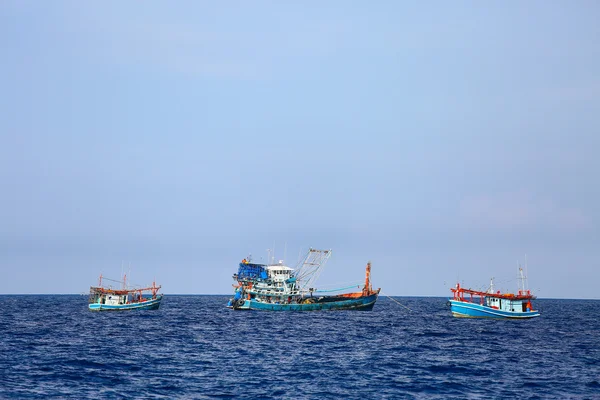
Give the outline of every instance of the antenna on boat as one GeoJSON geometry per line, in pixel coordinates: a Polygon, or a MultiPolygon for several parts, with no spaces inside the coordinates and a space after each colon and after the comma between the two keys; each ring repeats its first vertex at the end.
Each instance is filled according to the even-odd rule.
{"type": "Polygon", "coordinates": [[[286,261],[287,246],[287,242],[285,242],[284,247],[284,258],[283,256],[284,263],[286,263],[285,259],[286,261]]]}
{"type": "Polygon", "coordinates": [[[526,284],[527,277],[528,276],[524,275],[523,269],[520,265],[519,268],[519,278],[521,282],[521,287],[518,288],[519,292],[527,293],[526,284]]]}

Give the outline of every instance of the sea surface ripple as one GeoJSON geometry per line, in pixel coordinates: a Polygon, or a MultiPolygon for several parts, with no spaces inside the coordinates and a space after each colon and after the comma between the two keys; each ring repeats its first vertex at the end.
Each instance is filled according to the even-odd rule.
{"type": "Polygon", "coordinates": [[[49,296],[23,295],[2,295],[0,299],[0,398],[265,398],[335,399],[344,398],[475,398],[518,398],[535,399],[600,398],[600,334],[599,301],[541,299],[534,303],[543,315],[539,318],[523,321],[467,319],[452,318],[445,298],[396,297],[401,305],[382,296],[372,312],[333,311],[323,312],[244,312],[225,309],[228,296],[166,296],[159,310],[109,313],[90,312],[87,308],[87,296],[71,295],[49,296]]]}

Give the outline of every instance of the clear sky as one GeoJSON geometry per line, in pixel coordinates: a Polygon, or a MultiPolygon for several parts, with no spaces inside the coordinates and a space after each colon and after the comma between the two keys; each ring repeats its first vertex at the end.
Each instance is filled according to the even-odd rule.
{"type": "Polygon", "coordinates": [[[134,283],[150,283],[155,276],[165,293],[228,294],[238,262],[250,253],[259,261],[274,246],[277,257],[294,264],[307,247],[332,248],[333,255],[319,279],[322,285],[361,281],[366,261],[373,261],[373,283],[389,295],[446,296],[457,280],[472,288],[484,287],[494,275],[497,288],[514,289],[518,262],[528,261],[529,286],[541,297],[600,299],[600,1],[465,2],[335,1],[319,2],[145,2],[15,1],[0,1],[0,293],[83,293],[96,283],[99,274],[118,278],[125,263],[134,283]]]}

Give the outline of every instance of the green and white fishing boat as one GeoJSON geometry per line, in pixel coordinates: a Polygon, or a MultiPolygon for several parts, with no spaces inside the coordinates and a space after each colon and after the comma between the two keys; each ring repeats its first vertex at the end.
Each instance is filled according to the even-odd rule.
{"type": "Polygon", "coordinates": [[[313,286],[322,268],[331,255],[331,250],[310,249],[305,257],[295,269],[286,266],[283,262],[267,264],[253,263],[249,257],[240,262],[237,273],[232,276],[236,282],[234,296],[229,300],[227,307],[236,310],[293,311],[344,310],[372,310],[378,297],[380,289],[373,290],[370,280],[371,264],[367,262],[365,284],[330,290],[318,290],[313,286]],[[347,293],[339,292],[357,287],[358,291],[347,293]]]}

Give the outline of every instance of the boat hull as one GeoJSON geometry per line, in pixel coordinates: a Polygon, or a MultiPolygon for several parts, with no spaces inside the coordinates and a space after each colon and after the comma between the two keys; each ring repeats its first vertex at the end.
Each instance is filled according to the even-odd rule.
{"type": "Polygon", "coordinates": [[[487,306],[469,302],[453,300],[449,300],[452,313],[454,317],[471,318],[485,318],[508,319],[526,319],[540,316],[539,312],[535,310],[534,311],[516,312],[500,310],[487,306]]]}
{"type": "Polygon", "coordinates": [[[361,297],[342,299],[334,301],[318,301],[314,303],[301,303],[281,304],[261,302],[253,300],[245,300],[243,305],[235,307],[236,310],[252,310],[275,311],[315,311],[338,310],[347,310],[368,311],[372,310],[378,297],[378,292],[370,295],[361,297]]]}
{"type": "Polygon", "coordinates": [[[118,305],[114,305],[95,303],[89,304],[89,309],[93,311],[118,311],[141,310],[154,310],[158,309],[162,300],[162,296],[160,296],[155,299],[151,299],[143,302],[126,304],[118,305]]]}

